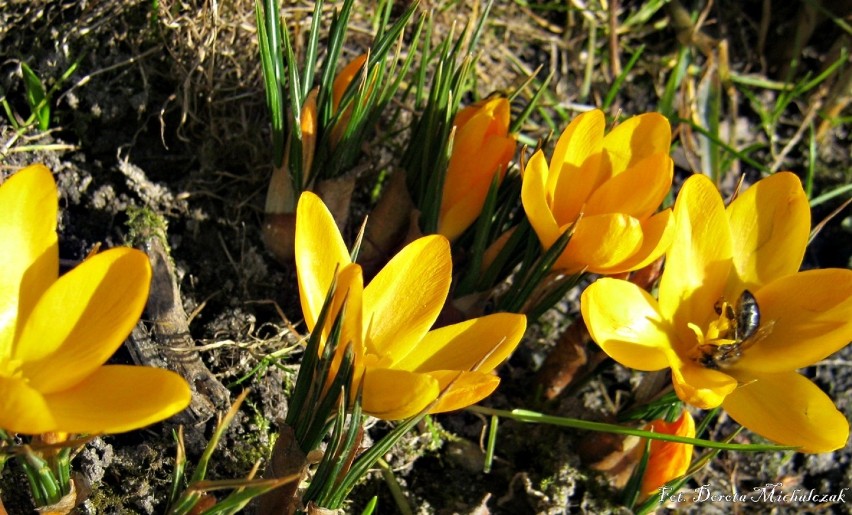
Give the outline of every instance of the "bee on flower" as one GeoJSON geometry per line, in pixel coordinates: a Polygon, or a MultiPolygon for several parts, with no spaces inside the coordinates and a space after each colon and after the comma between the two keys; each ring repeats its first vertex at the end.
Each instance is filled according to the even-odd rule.
{"type": "Polygon", "coordinates": [[[752,431],[784,445],[799,446],[803,452],[826,452],[845,446],[849,435],[849,422],[820,388],[796,371],[810,366],[846,346],[852,337],[852,271],[844,269],[799,270],[809,238],[810,218],[809,202],[796,175],[782,171],[755,183],[726,207],[714,184],[704,175],[691,176],[684,184],[674,206],[676,228],[656,298],[630,282],[607,278],[599,279],[582,293],[581,311],[592,337],[605,352],[625,366],[646,371],[670,368],[675,392],[684,401],[703,410],[722,406],[734,420],[752,431]]]}

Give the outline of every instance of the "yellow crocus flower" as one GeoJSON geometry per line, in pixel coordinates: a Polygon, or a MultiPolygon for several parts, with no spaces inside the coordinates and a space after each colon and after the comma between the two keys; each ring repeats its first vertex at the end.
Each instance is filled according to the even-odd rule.
{"type": "Polygon", "coordinates": [[[669,153],[671,134],[668,121],[661,114],[649,113],[633,117],[623,122],[604,136],[605,118],[602,111],[594,110],[578,116],[568,125],[558,140],[549,165],[541,149],[534,154],[525,167],[522,189],[522,202],[529,220],[543,246],[549,249],[560,235],[573,226],[573,237],[553,268],[573,274],[583,270],[604,274],[613,274],[642,268],[663,254],[671,240],[673,225],[670,209],[654,214],[671,187],[673,166],[669,153]]]}
{"type": "Polygon", "coordinates": [[[341,346],[351,342],[355,357],[357,380],[363,380],[362,406],[366,413],[387,420],[403,419],[415,415],[435,401],[428,412],[437,413],[459,409],[475,403],[492,393],[499,383],[499,378],[490,372],[516,348],[525,329],[526,319],[521,314],[498,313],[429,331],[443,307],[449,291],[452,267],[449,243],[444,236],[431,235],[416,240],[402,249],[364,288],[361,267],[352,261],[337,227],[328,209],[314,193],[304,191],[297,206],[296,235],[296,263],[301,303],[308,330],[314,329],[327,292],[337,271],[337,285],[331,316],[335,316],[345,299],[346,307],[342,331],[341,346]]]}
{"type": "Polygon", "coordinates": [[[2,251],[3,270],[0,274],[0,428],[17,433],[113,433],[136,429],[167,418],[186,407],[190,400],[190,391],[185,381],[173,372],[145,367],[103,364],[122,343],[138,320],[146,303],[151,273],[147,255],[135,249],[115,248],[94,255],[60,277],[56,228],[57,206],[57,189],[50,171],[42,165],[32,165],[16,173],[0,186],[0,247],[2,251]]]}
{"type": "Polygon", "coordinates": [[[828,395],[795,370],[812,365],[845,346],[852,338],[852,270],[836,269],[798,271],[806,249],[810,227],[810,213],[807,198],[796,175],[783,171],[758,182],[725,207],[720,194],[709,179],[699,174],[686,180],[675,204],[676,231],[661,279],[658,300],[632,283],[608,278],[600,279],[587,288],[581,298],[582,315],[594,340],[615,360],[628,367],[648,371],[671,368],[675,391],[682,400],[705,410],[721,405],[735,421],[756,433],[780,443],[799,447],[806,452],[826,452],[845,446],[850,430],[845,416],[837,410],[828,395]]]}
{"type": "Polygon", "coordinates": [[[495,174],[502,180],[515,149],[515,138],[509,133],[510,103],[505,97],[496,96],[476,103],[459,111],[454,120],[455,132],[451,154],[444,183],[438,226],[438,232],[452,241],[461,235],[475,220],[481,212],[495,174]]]}

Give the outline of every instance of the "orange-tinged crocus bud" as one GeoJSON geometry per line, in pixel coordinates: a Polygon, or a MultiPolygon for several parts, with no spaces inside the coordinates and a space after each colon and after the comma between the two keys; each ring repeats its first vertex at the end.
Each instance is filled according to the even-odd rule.
{"type": "Polygon", "coordinates": [[[575,273],[583,270],[603,274],[614,274],[642,268],[661,256],[670,244],[674,230],[674,223],[670,209],[654,214],[670,189],[673,175],[673,162],[669,155],[671,132],[667,119],[658,113],[648,113],[630,118],[605,135],[605,118],[602,111],[594,110],[577,116],[560,136],[549,163],[540,149],[535,153],[525,167],[522,190],[522,202],[530,222],[544,247],[549,249],[565,230],[572,230],[572,239],[553,267],[566,273],[575,273]]]}
{"type": "Polygon", "coordinates": [[[316,148],[317,132],[317,99],[318,89],[314,88],[307,96],[301,108],[299,123],[300,130],[302,137],[302,164],[301,169],[302,177],[301,184],[294,185],[289,166],[289,141],[285,150],[284,161],[280,167],[276,167],[271,178],[266,198],[265,211],[266,215],[291,214],[295,209],[296,192],[308,185],[314,156],[316,148]]]}
{"type": "Polygon", "coordinates": [[[315,152],[317,133],[317,101],[318,89],[315,88],[309,92],[302,108],[300,119],[300,126],[302,137],[302,168],[303,182],[306,186],[308,182],[314,156],[315,152]]]}
{"type": "MultiPolygon", "coordinates": [[[[653,440],[650,447],[650,454],[643,477],[641,491],[646,498],[668,482],[686,473],[692,460],[693,445],[659,440],[653,440]]],[[[678,420],[670,423],[662,419],[652,421],[645,429],[655,432],[693,438],[695,437],[695,423],[690,413],[684,410],[678,420]]]]}
{"type": "MultiPolygon", "coordinates": [[[[345,92],[354,78],[365,64],[367,60],[367,54],[361,54],[345,66],[337,75],[332,85],[332,113],[337,112],[345,92]]],[[[351,114],[352,109],[350,105],[340,116],[332,129],[331,138],[331,144],[332,148],[338,144],[348,124],[351,114]]]]}
{"type": "Polygon", "coordinates": [[[452,241],[462,234],[474,221],[481,212],[495,173],[501,181],[515,150],[515,137],[509,133],[510,107],[508,99],[501,97],[493,97],[478,102],[459,111],[454,120],[455,132],[452,151],[444,183],[438,227],[438,232],[452,241]]]}
{"type": "Polygon", "coordinates": [[[336,76],[332,86],[332,107],[334,112],[336,112],[345,92],[349,85],[365,63],[367,59],[367,54],[361,54],[345,66],[336,76]]]}

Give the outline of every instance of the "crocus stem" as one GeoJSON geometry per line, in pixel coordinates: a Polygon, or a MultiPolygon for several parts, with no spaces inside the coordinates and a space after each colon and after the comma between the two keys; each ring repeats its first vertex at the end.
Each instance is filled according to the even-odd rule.
{"type": "Polygon", "coordinates": [[[635,436],[646,438],[691,444],[702,447],[727,450],[754,452],[762,452],[792,450],[796,450],[796,447],[775,445],[721,443],[708,440],[669,435],[604,423],[587,421],[574,418],[551,416],[532,411],[520,409],[509,410],[500,410],[479,406],[469,406],[468,410],[477,413],[507,418],[521,422],[544,424],[587,430],[635,436]]]}

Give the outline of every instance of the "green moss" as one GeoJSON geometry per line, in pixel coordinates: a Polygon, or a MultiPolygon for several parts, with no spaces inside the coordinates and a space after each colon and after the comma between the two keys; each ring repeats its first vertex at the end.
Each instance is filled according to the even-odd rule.
{"type": "Polygon", "coordinates": [[[168,225],[166,219],[147,207],[138,207],[132,206],[127,209],[128,220],[126,224],[128,228],[127,240],[127,244],[131,246],[142,246],[152,237],[158,238],[162,243],[168,254],[171,255],[171,250],[168,244],[167,233],[168,225]]]}

